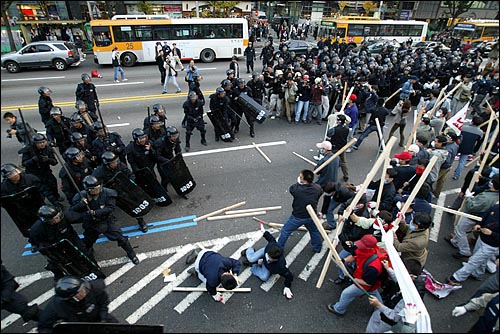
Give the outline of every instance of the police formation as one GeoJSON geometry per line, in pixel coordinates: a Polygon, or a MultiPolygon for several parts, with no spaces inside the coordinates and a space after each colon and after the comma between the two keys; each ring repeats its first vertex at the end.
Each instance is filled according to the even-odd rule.
{"type": "MultiPolygon", "coordinates": [[[[91,312],[86,319],[76,317],[70,310],[88,306],[89,299],[84,296],[92,293],[96,288],[104,310],[108,302],[101,287],[95,288],[104,276],[96,260],[93,246],[101,234],[115,242],[135,265],[140,263],[132,245],[116,220],[116,210],[120,209],[137,222],[139,230],[146,234],[149,228],[145,220],[147,215],[155,206],[166,207],[174,202],[168,190],[170,184],[179,198],[185,198],[197,185],[183,159],[178,130],[175,126],[168,125],[164,105],[154,104],[141,126],[132,131],[132,140],[126,145],[118,133],[109,131],[103,120],[96,89],[89,75],[83,74],[76,90],[75,110],[68,118],[52,100],[50,87],[38,88],[40,117],[46,128],[46,134],[40,133],[24,121],[23,112],[19,108],[19,118],[11,113],[7,115],[14,133],[22,146],[19,150],[21,166],[13,163],[5,163],[1,165],[2,185],[1,203],[22,235],[31,243],[31,251],[40,253],[48,260],[45,269],[52,271],[56,285],[56,299],[47,307],[50,313],[59,313],[48,318],[41,317],[39,330],[51,330],[55,320],[90,321],[115,321],[109,314],[101,312],[91,312]],[[73,228],[75,224],[82,224],[83,234],[82,240],[73,228]],[[59,182],[53,172],[53,167],[61,166],[58,176],[59,182]],[[68,305],[68,309],[61,313],[60,306],[68,305]]],[[[202,144],[207,146],[203,116],[204,97],[199,87],[199,80],[195,80],[184,106],[187,151],[194,128],[200,131],[202,144]]],[[[26,321],[39,319],[39,307],[28,307],[24,297],[11,288],[8,292],[13,296],[11,304],[4,304],[2,296],[2,308],[21,314],[26,321]]],[[[8,272],[2,265],[2,281],[11,279],[8,272]]]]}

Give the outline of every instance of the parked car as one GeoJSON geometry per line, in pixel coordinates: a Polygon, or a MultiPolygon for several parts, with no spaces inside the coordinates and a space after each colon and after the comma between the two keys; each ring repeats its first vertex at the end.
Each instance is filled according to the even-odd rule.
{"type": "Polygon", "coordinates": [[[1,56],[1,66],[11,73],[15,73],[19,72],[24,68],[47,67],[53,67],[59,71],[64,71],[70,66],[78,66],[80,63],[80,56],[76,46],[72,43],[63,41],[42,41],[30,43],[16,52],[12,52],[1,56]]]}
{"type": "Polygon", "coordinates": [[[420,41],[420,42],[413,44],[412,47],[413,51],[414,51],[419,48],[432,49],[437,48],[435,47],[440,47],[444,50],[449,50],[450,48],[439,41],[420,41]]]}
{"type": "MultiPolygon", "coordinates": [[[[290,40],[284,43],[287,47],[289,52],[295,52],[295,53],[297,57],[306,54],[308,47],[311,47],[313,53],[316,55],[318,54],[318,48],[316,44],[314,43],[309,42],[301,40],[290,40]]],[[[279,50],[276,50],[274,58],[278,60],[280,52],[279,50]]]]}
{"type": "MultiPolygon", "coordinates": [[[[367,52],[368,52],[372,55],[376,54],[380,54],[384,47],[390,44],[392,42],[391,41],[383,39],[376,39],[374,40],[370,40],[365,42],[364,46],[366,47],[367,52]]],[[[361,50],[362,46],[363,45],[359,45],[352,49],[353,54],[358,55],[361,50]]]]}

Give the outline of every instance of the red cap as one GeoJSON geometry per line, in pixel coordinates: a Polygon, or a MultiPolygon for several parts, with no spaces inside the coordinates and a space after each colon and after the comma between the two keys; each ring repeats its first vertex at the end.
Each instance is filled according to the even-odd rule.
{"type": "Polygon", "coordinates": [[[350,100],[354,102],[355,101],[357,100],[357,96],[355,94],[351,94],[349,98],[350,100]]]}
{"type": "Polygon", "coordinates": [[[413,156],[412,155],[410,152],[406,151],[403,152],[398,154],[395,154],[394,156],[395,158],[407,161],[411,160],[413,156]]]}
{"type": "Polygon", "coordinates": [[[359,249],[370,249],[375,248],[377,244],[377,240],[373,235],[369,234],[368,234],[366,235],[365,235],[359,240],[355,242],[355,244],[358,248],[359,249]]]}
{"type": "Polygon", "coordinates": [[[308,74],[304,74],[302,78],[305,80],[308,80],[309,79],[309,75],[308,74]]]}

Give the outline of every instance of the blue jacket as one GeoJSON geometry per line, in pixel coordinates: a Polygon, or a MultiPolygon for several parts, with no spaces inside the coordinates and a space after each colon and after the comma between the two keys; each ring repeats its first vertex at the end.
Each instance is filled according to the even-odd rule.
{"type": "Polygon", "coordinates": [[[199,271],[206,279],[206,288],[210,295],[214,295],[217,293],[216,289],[220,282],[220,278],[223,273],[228,272],[232,270],[233,274],[239,274],[240,270],[240,262],[232,258],[225,257],[213,251],[209,251],[204,254],[200,260],[199,265],[199,271]]]}
{"type": "Polygon", "coordinates": [[[400,95],[400,99],[404,100],[409,98],[410,97],[410,93],[412,89],[412,84],[410,79],[403,84],[401,88],[402,88],[400,95]]]}
{"type": "MultiPolygon", "coordinates": [[[[293,280],[293,275],[287,267],[285,257],[283,253],[277,261],[269,262],[264,255],[264,260],[263,265],[268,269],[271,274],[278,274],[285,278],[284,286],[290,288],[293,280]]],[[[265,249],[265,254],[267,254],[270,248],[274,246],[278,246],[276,239],[272,236],[270,232],[266,231],[263,236],[268,242],[268,244],[265,249]]]]}
{"type": "Polygon", "coordinates": [[[345,108],[344,113],[351,118],[351,122],[349,124],[349,128],[353,128],[358,122],[358,109],[356,104],[355,103],[351,106],[347,105],[345,108]]]}

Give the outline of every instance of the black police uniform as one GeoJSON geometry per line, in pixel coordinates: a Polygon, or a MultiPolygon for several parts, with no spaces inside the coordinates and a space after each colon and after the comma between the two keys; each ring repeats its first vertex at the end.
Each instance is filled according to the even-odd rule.
{"type": "Polygon", "coordinates": [[[43,312],[41,313],[38,325],[38,333],[51,333],[55,324],[59,321],[68,322],[105,322],[118,323],[117,319],[108,312],[109,298],[105,288],[104,280],[97,279],[89,282],[90,286],[90,290],[85,298],[79,302],[69,299],[65,299],[56,295],[47,305],[43,312]]]}
{"type": "Polygon", "coordinates": [[[166,134],[166,130],[165,126],[161,126],[158,130],[156,130],[152,127],[149,127],[143,130],[144,132],[153,143],[158,139],[162,137],[166,134]]]}
{"type": "Polygon", "coordinates": [[[55,166],[58,162],[51,148],[47,146],[41,150],[36,147],[36,144],[33,144],[33,148],[29,150],[24,150],[22,158],[22,164],[26,169],[27,173],[37,176],[40,181],[39,189],[41,194],[47,198],[50,202],[56,206],[60,206],[59,201],[61,201],[58,191],[57,178],[52,174],[51,166],[55,166]]]}
{"type": "Polygon", "coordinates": [[[249,46],[248,45],[244,51],[244,56],[246,56],[246,62],[247,72],[245,73],[250,73],[250,71],[254,71],[254,60],[256,59],[256,55],[255,48],[249,46]]]}
{"type": "Polygon", "coordinates": [[[256,81],[254,80],[249,81],[246,86],[248,87],[249,91],[248,95],[253,98],[256,102],[262,105],[263,98],[264,94],[264,84],[260,79],[256,81]]]}
{"type": "MultiPolygon", "coordinates": [[[[240,122],[241,122],[241,118],[245,113],[245,117],[250,127],[250,134],[254,133],[254,122],[255,120],[252,114],[249,113],[246,109],[247,108],[241,108],[241,107],[236,109],[236,113],[240,116],[236,118],[234,126],[234,131],[236,134],[239,130],[240,122]]],[[[233,96],[235,101],[241,94],[246,94],[250,96],[251,96],[251,92],[249,87],[247,86],[241,89],[239,86],[234,89],[233,90],[233,96]]],[[[262,87],[264,87],[262,83],[261,81],[262,87]]]]}
{"type": "Polygon", "coordinates": [[[82,201],[80,194],[76,194],[72,202],[75,203],[70,210],[81,214],[81,219],[84,230],[84,245],[90,250],[101,233],[112,241],[117,241],[118,246],[125,250],[129,258],[133,259],[136,255],[128,239],[128,237],[124,236],[113,214],[116,207],[117,192],[103,186],[101,191],[97,197],[88,195],[86,190],[81,191],[81,195],[88,200],[88,207],[96,213],[94,215],[88,211],[87,206],[82,201]]]}
{"type": "MultiPolygon", "coordinates": [[[[165,131],[166,131],[166,123],[167,119],[165,115],[161,116],[160,116],[155,113],[154,115],[158,116],[160,120],[160,122],[162,122],[161,128],[165,131]]],[[[145,133],[148,128],[149,128],[150,120],[149,120],[152,115],[146,117],[143,122],[143,130],[145,133]]]]}
{"type": "Polygon", "coordinates": [[[74,133],[77,132],[81,134],[86,137],[87,143],[91,144],[96,137],[96,133],[92,128],[92,127],[84,123],[83,122],[81,128],[77,128],[73,125],[70,126],[70,133],[74,133]]]}
{"type": "MultiPolygon", "coordinates": [[[[224,122],[231,128],[232,126],[230,115],[229,104],[229,99],[226,95],[222,98],[216,93],[209,95],[210,101],[210,109],[215,118],[217,118],[224,122]]],[[[223,135],[217,127],[214,127],[215,135],[215,141],[219,141],[221,136],[223,135]]]]}
{"type": "Polygon", "coordinates": [[[203,109],[204,101],[197,100],[193,103],[189,98],[183,103],[183,108],[186,119],[186,147],[190,147],[190,138],[193,132],[194,127],[199,130],[201,135],[201,142],[206,144],[205,133],[206,135],[205,123],[203,117],[204,112],[203,109]]]}
{"type": "Polygon", "coordinates": [[[96,102],[98,98],[95,85],[91,82],[87,84],[84,82],[82,82],[77,85],[77,88],[75,92],[76,98],[76,100],[80,100],[84,101],[87,105],[88,111],[94,112],[95,113],[97,109],[96,102]]]}
{"type": "Polygon", "coordinates": [[[126,155],[125,150],[125,145],[121,139],[121,137],[117,132],[107,133],[108,134],[104,138],[98,137],[92,142],[92,146],[91,151],[93,155],[97,157],[99,164],[101,161],[101,156],[105,151],[110,151],[118,155],[120,159],[123,163],[127,163],[126,155]]]}
{"type": "Polygon", "coordinates": [[[61,122],[56,121],[53,117],[47,122],[46,126],[46,130],[47,140],[51,142],[55,142],[61,154],[64,154],[64,151],[71,146],[71,141],[70,120],[64,116],[61,115],[61,122]]]}
{"type": "Polygon", "coordinates": [[[161,184],[166,191],[167,187],[170,181],[169,175],[165,173],[165,170],[160,167],[160,166],[174,158],[176,154],[181,154],[181,142],[179,136],[175,142],[170,141],[168,136],[165,136],[159,139],[154,142],[154,147],[157,153],[156,159],[158,163],[157,168],[161,178],[161,184]]]}
{"type": "Polygon", "coordinates": [[[200,88],[200,83],[196,81],[189,83],[189,90],[188,94],[189,96],[189,92],[193,91],[197,94],[198,98],[199,101],[203,102],[204,105],[205,103],[205,101],[204,96],[200,88]]]}
{"type": "Polygon", "coordinates": [[[59,177],[61,180],[62,185],[62,189],[70,205],[74,204],[71,201],[79,190],[83,189],[83,178],[88,175],[91,175],[94,169],[91,166],[89,160],[85,157],[81,164],[75,164],[71,162],[66,162],[65,165],[72,177],[78,187],[78,191],[74,186],[70,179],[70,177],[67,173],[65,168],[62,168],[59,173],[59,177]]]}
{"type": "Polygon", "coordinates": [[[45,126],[50,118],[50,112],[54,105],[53,104],[52,98],[50,96],[40,95],[38,103],[39,111],[41,118],[41,119],[45,126]]]}
{"type": "MultiPolygon", "coordinates": [[[[41,182],[39,178],[35,175],[25,173],[21,173],[20,179],[18,183],[14,183],[7,179],[3,179],[1,186],[1,195],[2,197],[16,194],[24,190],[29,187],[34,187],[40,190],[41,182]]],[[[44,195],[40,192],[42,196],[44,195]]]]}
{"type": "Polygon", "coordinates": [[[10,273],[2,263],[1,265],[0,275],[1,289],[1,309],[13,313],[18,314],[22,316],[23,321],[27,322],[31,320],[38,321],[40,310],[37,304],[34,304],[28,307],[28,299],[23,295],[17,292],[16,291],[19,285],[15,280],[15,276],[10,273]]]}
{"type": "Polygon", "coordinates": [[[143,168],[148,167],[154,174],[154,169],[156,162],[156,154],[155,150],[153,146],[153,142],[149,139],[148,139],[145,145],[140,145],[135,142],[137,141],[132,141],[127,145],[126,149],[127,159],[131,167],[133,172],[143,168]],[[148,150],[144,147],[148,144],[150,144],[150,149],[148,150]]]}
{"type": "Polygon", "coordinates": [[[98,166],[98,161],[101,159],[92,153],[92,147],[86,139],[83,146],[79,142],[75,142],[70,146],[78,149],[81,150],[84,155],[85,155],[85,159],[88,160],[89,166],[94,169],[98,166]]]}

